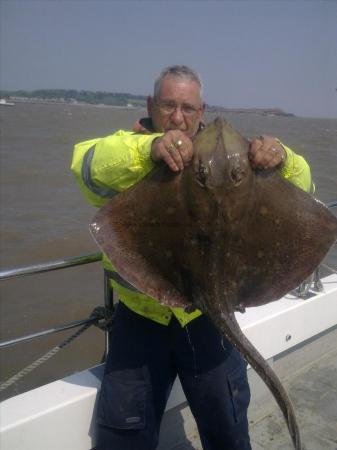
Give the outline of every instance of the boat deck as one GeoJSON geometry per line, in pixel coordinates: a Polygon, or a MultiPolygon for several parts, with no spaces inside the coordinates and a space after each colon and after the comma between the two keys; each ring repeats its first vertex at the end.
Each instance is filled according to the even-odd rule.
{"type": "MultiPolygon", "coordinates": [[[[285,385],[293,401],[306,450],[337,450],[337,348],[326,354],[312,364],[298,371],[293,378],[286,381],[285,385]]],[[[270,401],[260,419],[255,420],[250,426],[253,450],[286,450],[291,448],[287,429],[281,412],[272,401],[270,401]]]]}
{"type": "MultiPolygon", "coordinates": [[[[282,363],[283,367],[275,368],[292,399],[302,435],[302,439],[306,450],[337,450],[337,348],[335,344],[337,336],[337,330],[335,330],[327,341],[323,337],[318,345],[314,343],[307,350],[307,362],[294,372],[293,366],[299,363],[288,355],[282,363]],[[291,378],[286,378],[287,364],[292,373],[291,378]],[[315,356],[314,362],[310,362],[310,353],[315,356]],[[317,358],[321,350],[322,356],[317,358]]],[[[268,390],[260,399],[254,399],[254,392],[249,412],[250,430],[251,441],[253,450],[293,450],[288,431],[282,414],[268,390]]],[[[177,439],[174,444],[171,436],[170,443],[162,441],[157,450],[202,450],[197,430],[188,407],[180,411],[184,423],[176,423],[177,439]],[[179,441],[179,430],[184,426],[186,439],[179,441]]],[[[250,374],[251,385],[256,383],[255,374],[250,374]]],[[[170,422],[169,414],[165,419],[170,422]]]]}

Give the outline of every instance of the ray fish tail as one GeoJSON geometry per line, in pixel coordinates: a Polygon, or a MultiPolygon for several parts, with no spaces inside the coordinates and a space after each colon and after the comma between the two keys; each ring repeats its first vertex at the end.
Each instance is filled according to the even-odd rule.
{"type": "Polygon", "coordinates": [[[262,356],[255,348],[242,332],[233,313],[226,313],[226,320],[217,314],[213,315],[209,309],[208,314],[221,332],[238,350],[263,380],[273,395],[281,410],[285,418],[295,450],[305,450],[301,442],[301,437],[298,424],[292,403],[287,393],[276,374],[262,356]]]}

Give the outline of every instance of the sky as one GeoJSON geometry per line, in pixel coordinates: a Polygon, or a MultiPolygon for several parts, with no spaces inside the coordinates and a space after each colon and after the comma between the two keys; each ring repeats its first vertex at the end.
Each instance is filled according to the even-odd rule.
{"type": "Polygon", "coordinates": [[[204,84],[204,100],[209,104],[232,108],[257,107],[267,108],[277,107],[300,116],[323,117],[337,117],[337,0],[322,0],[216,1],[198,0],[172,1],[57,0],[32,1],[0,0],[0,64],[0,88],[9,90],[51,88],[99,90],[147,95],[152,93],[154,80],[165,67],[174,64],[187,64],[199,72],[204,84]]]}

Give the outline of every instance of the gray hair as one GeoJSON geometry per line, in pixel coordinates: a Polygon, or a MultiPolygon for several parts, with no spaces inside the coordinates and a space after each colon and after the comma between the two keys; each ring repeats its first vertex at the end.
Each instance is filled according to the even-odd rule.
{"type": "Polygon", "coordinates": [[[196,82],[200,88],[200,95],[202,99],[203,87],[201,79],[198,73],[192,69],[185,65],[174,65],[166,68],[160,73],[159,77],[155,80],[154,89],[154,98],[158,98],[161,86],[163,80],[166,76],[170,76],[196,82]]]}

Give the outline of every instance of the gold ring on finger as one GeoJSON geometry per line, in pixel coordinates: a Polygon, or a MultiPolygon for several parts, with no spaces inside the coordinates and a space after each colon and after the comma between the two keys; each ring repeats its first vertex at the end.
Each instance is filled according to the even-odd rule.
{"type": "Polygon", "coordinates": [[[170,144],[166,146],[166,148],[169,153],[173,153],[175,151],[175,147],[171,142],[170,144]]]}

